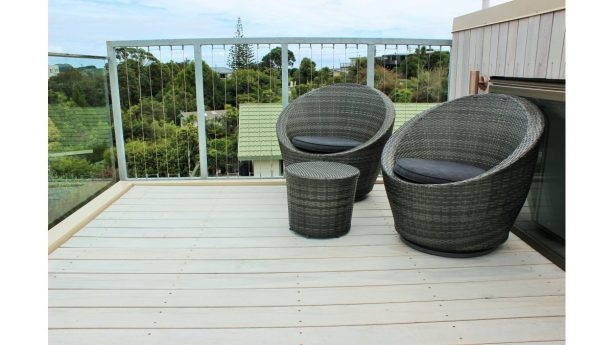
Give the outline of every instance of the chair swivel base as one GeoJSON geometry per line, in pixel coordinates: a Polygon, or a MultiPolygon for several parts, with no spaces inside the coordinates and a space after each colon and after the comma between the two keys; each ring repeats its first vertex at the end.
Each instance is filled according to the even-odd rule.
{"type": "Polygon", "coordinates": [[[402,236],[400,236],[403,242],[412,248],[425,253],[429,254],[443,257],[456,258],[469,258],[481,256],[488,254],[492,252],[498,248],[498,246],[482,250],[474,251],[460,251],[456,252],[452,251],[443,251],[434,249],[420,245],[412,241],[408,240],[402,236]]]}

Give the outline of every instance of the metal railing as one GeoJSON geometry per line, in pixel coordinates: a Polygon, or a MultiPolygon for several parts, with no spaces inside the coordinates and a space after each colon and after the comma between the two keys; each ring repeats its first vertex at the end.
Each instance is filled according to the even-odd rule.
{"type": "MultiPolygon", "coordinates": [[[[282,175],[279,155],[275,153],[269,138],[259,134],[258,125],[269,135],[272,120],[267,114],[279,111],[292,100],[313,88],[337,82],[361,83],[382,90],[396,103],[446,101],[447,90],[442,90],[448,71],[451,40],[435,39],[362,38],[218,38],[109,41],[107,47],[112,105],[120,180],[160,178],[195,178],[232,177],[246,175],[262,177],[263,165],[270,165],[270,176],[282,175]],[[240,156],[250,158],[252,153],[245,149],[247,145],[257,145],[258,139],[270,153],[267,159],[245,165],[240,156]],[[256,131],[255,138],[244,138],[239,142],[239,118],[256,131]],[[207,129],[222,132],[225,143],[220,142],[217,133],[207,133],[207,129]],[[431,90],[431,79],[437,83],[435,91],[431,90]],[[258,108],[253,103],[271,105],[258,108]],[[250,117],[250,110],[258,116],[250,117]]],[[[243,134],[252,130],[245,126],[243,134]]]]}

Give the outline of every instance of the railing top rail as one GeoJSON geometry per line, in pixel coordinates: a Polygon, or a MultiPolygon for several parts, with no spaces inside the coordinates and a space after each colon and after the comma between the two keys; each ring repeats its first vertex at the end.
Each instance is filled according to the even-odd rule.
{"type": "Polygon", "coordinates": [[[344,37],[270,37],[248,38],[203,38],[181,39],[134,40],[107,41],[107,45],[114,48],[121,47],[165,46],[198,45],[264,44],[362,44],[385,45],[416,45],[451,46],[453,40],[445,39],[427,39],[405,38],[366,38],[344,37]]]}
{"type": "Polygon", "coordinates": [[[90,55],[78,54],[62,53],[48,52],[48,56],[53,57],[59,57],[76,58],[80,58],[97,59],[106,60],[107,56],[90,55]]]}

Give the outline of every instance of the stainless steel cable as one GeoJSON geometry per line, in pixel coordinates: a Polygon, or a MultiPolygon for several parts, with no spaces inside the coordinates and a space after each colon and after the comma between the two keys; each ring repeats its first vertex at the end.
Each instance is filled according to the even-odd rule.
{"type": "MultiPolygon", "coordinates": [[[[152,127],[154,143],[154,152],[156,164],[156,174],[155,172],[156,177],[159,177],[159,164],[158,153],[157,136],[155,126],[156,128],[156,122],[154,106],[153,89],[151,66],[154,62],[150,59],[148,66],[149,81],[150,95],[151,110],[152,122],[151,127],[152,127]]],[[[150,45],[147,48],[148,56],[149,60],[151,55],[150,49],[150,45]]]]}
{"type": "Polygon", "coordinates": [[[420,94],[419,96],[420,80],[420,63],[421,47],[419,44],[417,47],[417,72],[416,70],[417,76],[416,96],[415,103],[415,109],[417,109],[417,103],[419,102],[420,94]]]}
{"type": "MultiPolygon", "coordinates": [[[[344,63],[347,64],[347,44],[345,44],[344,47],[344,63]]],[[[344,83],[347,83],[347,74],[348,74],[346,69],[341,68],[342,72],[343,70],[344,78],[344,83]]]]}
{"type": "Polygon", "coordinates": [[[259,44],[257,44],[256,47],[256,64],[257,84],[257,103],[260,103],[260,80],[259,61],[259,44]]]}
{"type": "MultiPolygon", "coordinates": [[[[125,62],[126,84],[127,94],[128,112],[130,128],[130,134],[132,145],[132,151],[133,163],[134,175],[137,179],[138,177],[136,159],[136,150],[134,140],[133,118],[131,108],[130,82],[129,81],[129,53],[126,49],[125,62]]],[[[121,125],[123,126],[123,122],[121,125]]]]}
{"type": "Polygon", "coordinates": [[[399,56],[398,49],[398,45],[396,45],[395,48],[395,53],[394,60],[395,64],[394,71],[394,79],[395,79],[392,91],[394,96],[394,101],[397,102],[398,97],[396,89],[399,81],[398,74],[398,62],[399,56]]]}
{"type": "MultiPolygon", "coordinates": [[[[147,165],[147,161],[146,146],[144,126],[144,120],[142,96],[142,92],[141,69],[141,64],[142,56],[138,55],[138,51],[137,53],[138,70],[139,92],[140,115],[141,119],[141,132],[142,136],[143,154],[144,176],[148,178],[147,165]]],[[[141,50],[137,47],[136,49],[141,50]]]]}
{"type": "Polygon", "coordinates": [[[358,57],[356,61],[355,83],[357,84],[361,84],[360,81],[360,61],[361,57],[360,50],[360,46],[356,44],[355,47],[356,50],[358,54],[358,57]]]}
{"type": "Polygon", "coordinates": [[[335,84],[334,72],[335,64],[335,44],[332,44],[332,71],[331,69],[332,77],[332,84],[335,84]]]}
{"type": "Polygon", "coordinates": [[[431,80],[430,75],[432,71],[430,64],[431,62],[431,46],[428,46],[430,47],[426,50],[427,59],[428,59],[427,64],[427,68],[426,95],[426,103],[429,103],[429,93],[431,86],[431,80]]]}
{"type": "MultiPolygon", "coordinates": [[[[182,48],[182,56],[184,63],[183,79],[184,83],[184,98],[185,114],[189,113],[188,112],[188,106],[187,95],[186,78],[188,63],[185,57],[185,50],[183,45],[182,48]]],[[[189,133],[190,129],[190,125],[186,120],[186,129],[187,157],[188,165],[187,174],[189,177],[191,170],[191,160],[190,153],[191,155],[190,142],[189,133]]],[[[195,66],[195,62],[194,64],[195,68],[201,67],[203,66],[195,66]]]]}
{"type": "Polygon", "coordinates": [[[173,57],[173,46],[170,46],[171,73],[172,92],[173,102],[173,107],[174,125],[175,123],[174,131],[176,144],[177,172],[177,176],[180,176],[180,167],[179,138],[178,139],[180,128],[177,128],[178,124],[177,123],[177,116],[176,95],[175,88],[174,67],[175,63],[173,57]]]}
{"type": "MultiPolygon", "coordinates": [[[[228,149],[228,134],[229,136],[228,127],[228,118],[226,106],[227,104],[227,80],[228,76],[226,73],[226,77],[224,79],[224,114],[225,130],[226,134],[225,141],[226,165],[226,176],[228,176],[229,172],[228,149]]],[[[224,44],[223,46],[224,62],[227,63],[226,50],[226,45],[224,44]]]]}
{"type": "Polygon", "coordinates": [[[169,177],[169,169],[168,148],[167,139],[166,114],[165,103],[164,84],[162,51],[162,47],[159,45],[159,50],[160,56],[159,54],[160,66],[160,72],[162,103],[162,116],[164,136],[165,159],[166,163],[166,177],[169,177]]]}
{"type": "MultiPolygon", "coordinates": [[[[270,48],[270,43],[269,46],[269,53],[270,71],[270,75],[272,79],[272,51],[270,48]]],[[[272,146],[270,152],[270,157],[269,157],[271,161],[270,166],[270,173],[271,177],[273,175],[272,170],[272,146]]],[[[258,122],[258,127],[261,131],[262,125],[260,121],[261,121],[261,117],[258,117],[258,122]]],[[[271,94],[275,95],[274,94],[273,91],[271,89],[271,94]]],[[[261,168],[260,170],[260,178],[261,176],[261,168]]]]}
{"type": "MultiPolygon", "coordinates": [[[[405,83],[406,95],[408,95],[408,94],[409,88],[408,90],[409,82],[409,66],[408,61],[409,63],[410,50],[410,46],[408,45],[406,46],[405,63],[405,83]]],[[[410,100],[411,99],[407,100],[410,101],[410,100]]]]}
{"type": "Polygon", "coordinates": [[[297,72],[298,76],[298,83],[296,87],[297,87],[297,96],[300,97],[301,95],[301,70],[300,70],[302,58],[301,44],[299,44],[298,47],[298,60],[297,58],[298,64],[297,72]]]}
{"type": "MultiPolygon", "coordinates": [[[[218,168],[218,161],[217,144],[218,146],[217,137],[217,124],[216,117],[214,116],[208,121],[213,123],[214,137],[214,141],[215,163],[215,175],[217,178],[219,169],[218,168]]],[[[215,96],[215,76],[217,72],[212,69],[211,68],[212,91],[212,103],[213,113],[216,113],[215,96]]],[[[214,45],[211,45],[211,63],[216,69],[217,67],[214,61],[214,56],[215,54],[214,49],[214,45]]],[[[207,169],[209,167],[204,167],[207,169]]],[[[206,120],[205,123],[206,126],[206,120]]]]}
{"type": "Polygon", "coordinates": [[[320,82],[319,87],[322,87],[323,85],[323,79],[322,81],[323,73],[323,44],[324,43],[320,44],[320,71],[319,76],[320,82]]]}
{"type": "Polygon", "coordinates": [[[310,52],[310,79],[311,87],[313,87],[312,82],[313,84],[313,57],[312,44],[309,44],[310,52]]]}

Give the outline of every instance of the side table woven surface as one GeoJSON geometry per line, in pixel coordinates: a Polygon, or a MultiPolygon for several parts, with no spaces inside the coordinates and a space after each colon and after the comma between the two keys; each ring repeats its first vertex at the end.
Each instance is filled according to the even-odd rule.
{"type": "Polygon", "coordinates": [[[353,205],[358,179],[360,173],[358,169],[352,166],[340,163],[316,161],[292,164],[287,167],[285,171],[287,182],[288,205],[290,229],[298,233],[309,237],[326,238],[343,236],[350,230],[353,205]]]}

